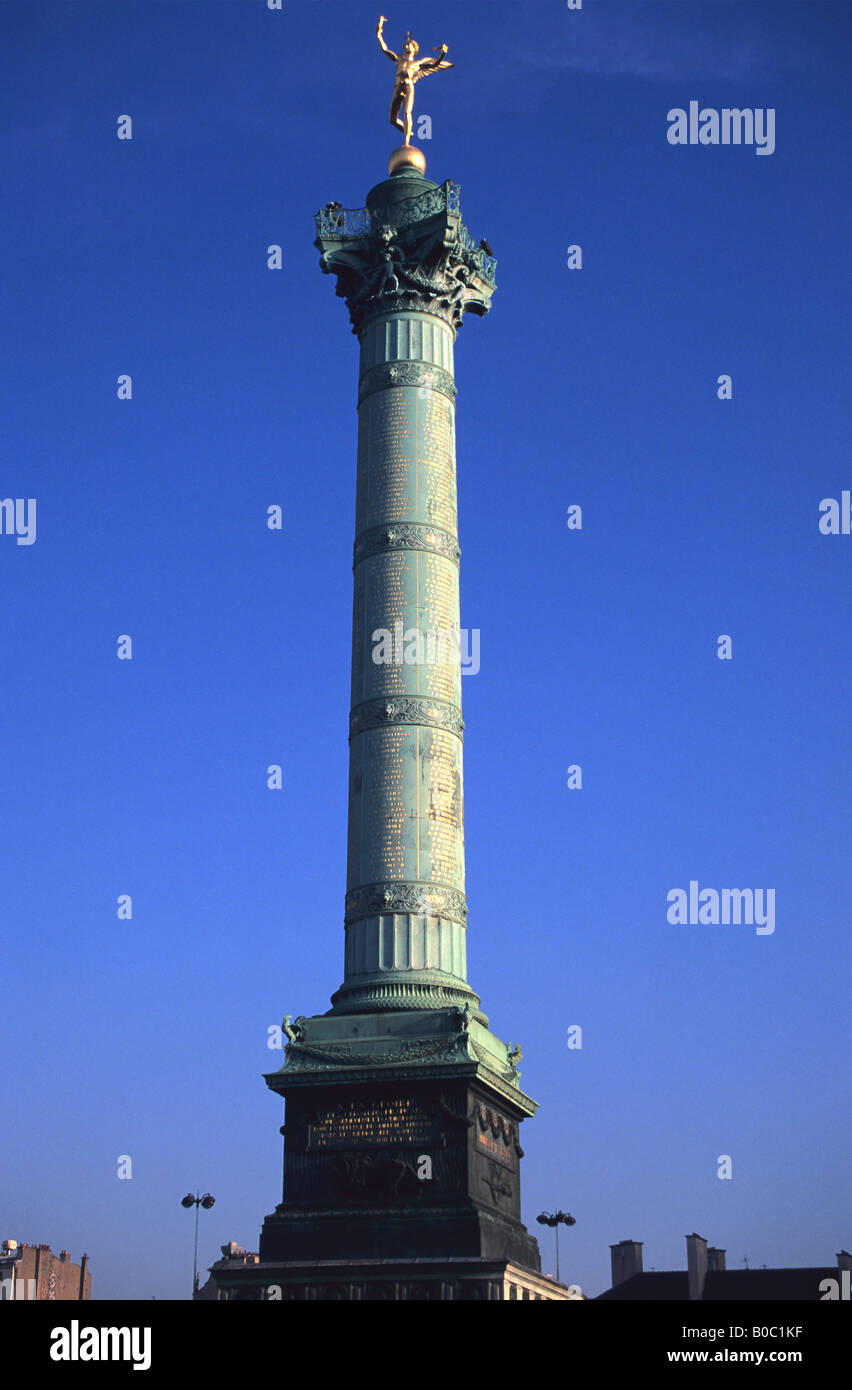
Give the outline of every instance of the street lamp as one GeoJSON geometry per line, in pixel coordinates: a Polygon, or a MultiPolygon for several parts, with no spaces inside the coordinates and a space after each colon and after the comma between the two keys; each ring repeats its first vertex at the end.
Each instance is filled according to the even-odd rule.
{"type": "Polygon", "coordinates": [[[541,1213],[536,1219],[538,1223],[554,1228],[556,1232],[556,1280],[560,1283],[558,1235],[558,1228],[561,1223],[571,1227],[576,1223],[576,1219],[570,1214],[559,1210],[555,1214],[541,1213]]]}
{"type": "Polygon", "coordinates": [[[215,1198],[207,1192],[202,1196],[189,1193],[181,1200],[181,1205],[186,1208],[195,1207],[195,1228],[193,1274],[193,1300],[197,1289],[197,1255],[198,1233],[198,1219],[199,1207],[206,1209],[212,1208],[215,1203],[215,1198]]]}

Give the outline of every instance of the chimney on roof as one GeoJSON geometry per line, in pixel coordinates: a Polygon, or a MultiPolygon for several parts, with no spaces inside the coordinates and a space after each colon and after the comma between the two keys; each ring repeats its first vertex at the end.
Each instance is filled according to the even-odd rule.
{"type": "Polygon", "coordinates": [[[61,1250],[59,1253],[59,1258],[60,1262],[68,1262],[69,1258],[69,1250],[61,1250]]]}
{"type": "Polygon", "coordinates": [[[708,1247],[707,1252],[707,1272],[726,1271],[726,1250],[714,1247],[708,1247]]]}
{"type": "Polygon", "coordinates": [[[837,1263],[838,1271],[848,1271],[852,1272],[852,1255],[844,1249],[836,1255],[837,1263]]]}
{"type": "Polygon", "coordinates": [[[686,1237],[687,1247],[688,1298],[693,1301],[702,1299],[705,1279],[708,1267],[708,1254],[706,1240],[694,1232],[686,1237]]]}
{"type": "Polygon", "coordinates": [[[643,1256],[642,1251],[643,1243],[629,1240],[624,1240],[619,1243],[610,1246],[611,1254],[612,1286],[615,1287],[633,1276],[643,1272],[643,1256]]]}

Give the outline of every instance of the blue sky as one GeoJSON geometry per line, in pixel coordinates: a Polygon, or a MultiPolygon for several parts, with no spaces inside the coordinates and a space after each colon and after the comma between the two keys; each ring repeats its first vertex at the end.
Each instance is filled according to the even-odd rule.
{"type": "MultiPolygon", "coordinates": [[[[851,488],[848,407],[848,7],[841,3],[558,3],[387,3],[390,46],[410,27],[425,51],[447,42],[455,69],[418,86],[416,111],[432,116],[428,175],[459,182],[465,222],[499,257],[493,313],[463,326],[456,350],[462,625],[481,630],[481,671],[463,681],[469,974],[498,1035],[523,1044],[523,1086],[542,1106],[524,1129],[524,1220],[561,1205],[578,1218],[561,1243],[562,1273],[594,1295],[609,1285],[609,1243],[644,1240],[646,1268],[684,1268],[687,1231],[728,1249],[728,1266],[823,1264],[849,1245],[850,576],[852,537],[819,534],[819,502],[851,488]],[[776,150],[668,144],[667,111],[690,104],[776,110],[776,150]],[[689,885],[776,889],[776,930],[668,924],[667,893],[689,885]],[[568,765],[583,766],[583,790],[567,790],[568,765]],[[582,245],[583,270],[567,269],[567,246],[582,245]],[[733,660],[716,659],[718,635],[731,635],[733,660]],[[569,505],[583,506],[582,531],[566,528],[569,505]],[[716,398],[721,373],[732,375],[732,400],[716,398]]],[[[322,1013],[342,977],[357,345],[313,245],[313,212],[330,199],[360,207],[397,141],[386,120],[392,70],[375,45],[376,4],[202,0],[6,3],[1,7],[4,317],[2,497],[38,499],[35,544],[0,534],[2,739],[3,1236],[90,1253],[94,1297],[185,1297],[191,1281],[192,1219],[178,1199],[196,1185],[218,1199],[201,1217],[201,1266],[230,1238],[254,1250],[263,1217],[281,1197],[281,1109],[260,1078],[280,1060],[265,1041],[284,1013],[322,1013]],[[283,765],[283,791],[266,790],[267,764],[283,765]],[[269,504],[284,507],[283,532],[265,529],[269,504]],[[118,374],[133,375],[133,401],[116,400],[118,374]],[[133,116],[133,141],[115,138],[119,115],[133,116]],[[266,269],[268,244],[283,246],[283,269],[266,269]],[[115,658],[122,633],[133,635],[133,661],[115,658]],[[133,920],[117,920],[116,899],[132,894],[133,920]],[[122,1154],[132,1156],[132,1181],[116,1178],[122,1154]]],[[[552,1233],[542,1231],[543,1269],[553,1272],[552,1233]]]]}

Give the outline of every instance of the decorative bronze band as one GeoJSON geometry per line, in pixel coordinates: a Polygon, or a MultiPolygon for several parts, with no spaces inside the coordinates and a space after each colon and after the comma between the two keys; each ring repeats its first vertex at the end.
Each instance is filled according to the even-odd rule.
{"type": "Polygon", "coordinates": [[[415,724],[442,729],[462,739],[464,722],[458,707],[446,701],[417,696],[377,697],[355,706],[350,715],[350,739],[366,730],[385,727],[391,724],[415,724]]]}
{"type": "Polygon", "coordinates": [[[413,914],[419,916],[436,916],[464,924],[468,911],[464,893],[445,885],[416,882],[392,882],[364,885],[353,890],[346,895],[345,920],[347,924],[365,918],[386,914],[413,914]]]}
{"type": "Polygon", "coordinates": [[[401,522],[369,528],[355,539],[353,567],[369,557],[390,551],[416,549],[443,556],[458,566],[461,552],[456,537],[446,529],[426,524],[401,522]]]}
{"type": "Polygon", "coordinates": [[[454,402],[457,390],[452,374],[434,364],[410,360],[400,360],[395,362],[381,363],[367,370],[359,380],[358,406],[371,394],[389,387],[400,386],[426,388],[440,392],[454,402]]]}

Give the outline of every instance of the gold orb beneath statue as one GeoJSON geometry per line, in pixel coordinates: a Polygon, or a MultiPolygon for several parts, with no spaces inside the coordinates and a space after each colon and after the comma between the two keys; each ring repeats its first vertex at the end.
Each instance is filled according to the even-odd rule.
{"type": "Polygon", "coordinates": [[[421,174],[425,174],[426,164],[426,159],[422,151],[413,146],[405,145],[394,150],[391,154],[388,161],[388,172],[390,176],[402,168],[409,168],[417,170],[421,174]]]}

